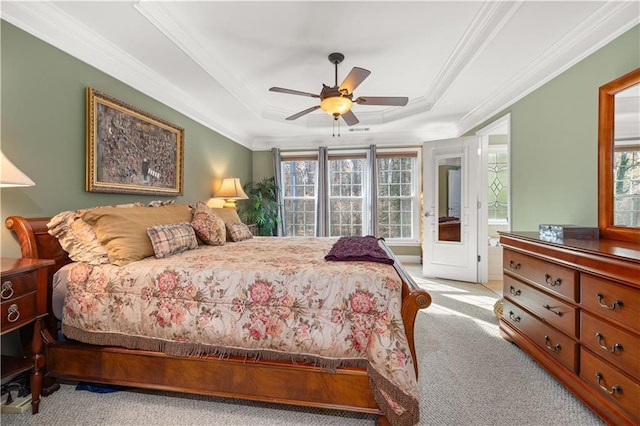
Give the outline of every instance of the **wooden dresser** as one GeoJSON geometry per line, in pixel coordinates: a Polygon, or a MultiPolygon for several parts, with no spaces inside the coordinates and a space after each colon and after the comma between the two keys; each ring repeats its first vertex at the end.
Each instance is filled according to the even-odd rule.
{"type": "Polygon", "coordinates": [[[504,304],[500,327],[503,337],[514,342],[552,374],[608,424],[640,424],[640,243],[600,239],[588,240],[566,239],[561,243],[549,242],[539,239],[536,232],[500,233],[500,241],[503,247],[504,304]]]}

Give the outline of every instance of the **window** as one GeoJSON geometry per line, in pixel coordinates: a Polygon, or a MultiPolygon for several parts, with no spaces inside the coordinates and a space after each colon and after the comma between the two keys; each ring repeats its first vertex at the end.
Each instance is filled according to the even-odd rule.
{"type": "Polygon", "coordinates": [[[284,219],[285,235],[292,236],[315,236],[316,219],[317,167],[318,163],[317,159],[311,158],[288,158],[281,161],[282,179],[282,188],[284,209],[285,215],[284,219]]]}
{"type": "Polygon", "coordinates": [[[416,156],[404,154],[379,154],[377,160],[377,193],[378,235],[387,239],[412,239],[414,235],[414,214],[417,207],[416,200],[416,156]]]}
{"type": "Polygon", "coordinates": [[[487,199],[489,223],[499,224],[508,222],[508,196],[509,190],[508,186],[509,178],[508,158],[506,145],[501,146],[489,146],[488,155],[488,195],[487,199]]]}
{"type": "Polygon", "coordinates": [[[373,234],[398,243],[420,244],[420,232],[420,148],[390,148],[378,150],[333,150],[328,152],[326,167],[320,167],[317,155],[290,152],[281,156],[281,185],[283,196],[283,220],[285,236],[313,236],[326,225],[326,236],[355,236],[373,234]],[[317,228],[318,210],[324,217],[321,228],[317,228]],[[320,168],[324,177],[320,186],[320,168]],[[369,157],[375,152],[375,160],[369,157]]]}
{"type": "Polygon", "coordinates": [[[365,192],[363,188],[365,180],[364,173],[366,158],[351,157],[347,158],[329,156],[329,170],[329,236],[355,236],[364,235],[365,223],[365,192]]]}

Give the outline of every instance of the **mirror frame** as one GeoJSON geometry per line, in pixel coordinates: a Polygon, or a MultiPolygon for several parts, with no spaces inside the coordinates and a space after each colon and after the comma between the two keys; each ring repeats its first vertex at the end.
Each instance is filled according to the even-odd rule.
{"type": "Polygon", "coordinates": [[[600,238],[636,242],[640,241],[640,228],[623,227],[614,225],[614,215],[613,166],[614,134],[614,103],[616,94],[636,84],[640,84],[640,67],[604,85],[599,88],[598,150],[598,223],[600,238]]]}

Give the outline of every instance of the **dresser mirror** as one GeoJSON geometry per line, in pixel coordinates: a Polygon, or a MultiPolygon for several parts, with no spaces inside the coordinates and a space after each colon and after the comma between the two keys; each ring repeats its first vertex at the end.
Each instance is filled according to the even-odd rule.
{"type": "Polygon", "coordinates": [[[598,162],[598,224],[601,238],[636,242],[640,242],[640,68],[639,68],[600,87],[599,92],[598,162]]]}

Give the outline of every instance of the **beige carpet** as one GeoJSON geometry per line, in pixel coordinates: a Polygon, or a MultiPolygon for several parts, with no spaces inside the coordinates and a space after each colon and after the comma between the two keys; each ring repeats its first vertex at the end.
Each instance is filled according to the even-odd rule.
{"type": "MultiPolygon", "coordinates": [[[[416,342],[420,372],[419,382],[421,389],[421,425],[467,425],[471,426],[498,425],[533,425],[575,426],[603,425],[601,421],[516,346],[501,339],[498,334],[498,324],[492,310],[497,294],[480,285],[422,279],[419,267],[408,267],[418,283],[429,291],[433,298],[432,306],[419,314],[416,324],[416,342]]],[[[181,425],[269,426],[273,425],[370,426],[375,425],[375,419],[369,416],[322,410],[168,393],[140,391],[122,391],[103,395],[74,389],[73,384],[64,384],[60,391],[42,400],[40,414],[1,414],[1,425],[181,425]]]]}

